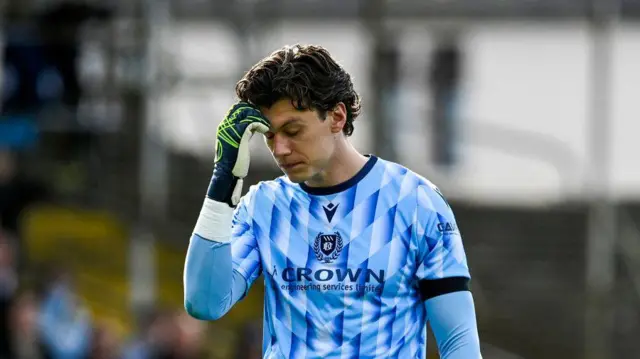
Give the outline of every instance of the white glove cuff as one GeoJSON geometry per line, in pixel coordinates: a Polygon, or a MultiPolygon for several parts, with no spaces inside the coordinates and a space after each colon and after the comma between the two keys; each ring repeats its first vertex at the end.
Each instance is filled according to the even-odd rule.
{"type": "Polygon", "coordinates": [[[229,243],[231,240],[231,231],[234,209],[225,203],[219,202],[206,198],[202,208],[193,232],[203,238],[212,241],[223,243],[229,243]]]}

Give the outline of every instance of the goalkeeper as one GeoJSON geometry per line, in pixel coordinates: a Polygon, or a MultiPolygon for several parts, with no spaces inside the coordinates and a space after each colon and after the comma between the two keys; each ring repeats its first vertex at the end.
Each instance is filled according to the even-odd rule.
{"type": "Polygon", "coordinates": [[[361,154],[348,142],[361,106],[350,77],[322,47],[297,45],[280,49],[258,63],[237,83],[236,92],[241,102],[233,106],[218,128],[213,176],[190,242],[185,265],[184,281],[185,309],[191,316],[204,320],[219,319],[245,296],[254,281],[262,275],[265,283],[263,357],[271,359],[294,358],[426,358],[427,321],[431,324],[442,359],[481,359],[473,298],[469,288],[470,276],[461,235],[450,207],[435,185],[403,166],[374,156],[361,154]],[[249,140],[256,133],[261,134],[284,176],[254,185],[241,199],[242,182],[249,169],[249,140]]]}

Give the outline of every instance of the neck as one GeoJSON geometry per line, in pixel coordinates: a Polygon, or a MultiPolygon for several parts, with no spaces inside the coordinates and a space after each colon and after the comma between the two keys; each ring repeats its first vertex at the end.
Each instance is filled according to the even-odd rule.
{"type": "Polygon", "coordinates": [[[322,171],[306,182],[309,187],[330,187],[345,182],[356,175],[364,166],[369,159],[357,151],[350,142],[343,138],[340,138],[337,145],[334,153],[330,160],[329,165],[322,171]]]}

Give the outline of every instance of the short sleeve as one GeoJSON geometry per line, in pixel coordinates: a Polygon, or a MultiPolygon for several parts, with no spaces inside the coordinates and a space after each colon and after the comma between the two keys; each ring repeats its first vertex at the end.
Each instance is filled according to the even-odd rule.
{"type": "Polygon", "coordinates": [[[252,214],[254,201],[252,199],[255,194],[255,187],[251,187],[248,194],[245,195],[235,210],[232,222],[232,233],[231,247],[234,270],[241,274],[247,282],[247,291],[252,284],[262,273],[262,269],[258,244],[253,231],[252,214]]]}
{"type": "Polygon", "coordinates": [[[447,278],[470,278],[465,251],[463,246],[462,237],[452,210],[450,206],[438,188],[432,185],[423,185],[418,188],[417,195],[417,208],[414,220],[416,230],[415,235],[417,252],[417,280],[437,280],[447,278]]]}

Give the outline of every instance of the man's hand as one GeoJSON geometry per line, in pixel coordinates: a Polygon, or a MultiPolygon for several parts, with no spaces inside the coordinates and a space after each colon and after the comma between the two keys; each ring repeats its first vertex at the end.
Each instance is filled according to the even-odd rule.
{"type": "Polygon", "coordinates": [[[270,125],[267,119],[255,107],[243,102],[239,102],[230,109],[225,118],[218,126],[216,140],[216,154],[212,180],[208,190],[207,197],[215,201],[226,203],[233,207],[240,201],[242,188],[242,180],[248,173],[250,159],[249,142],[255,132],[264,133],[268,131],[270,125]]]}

